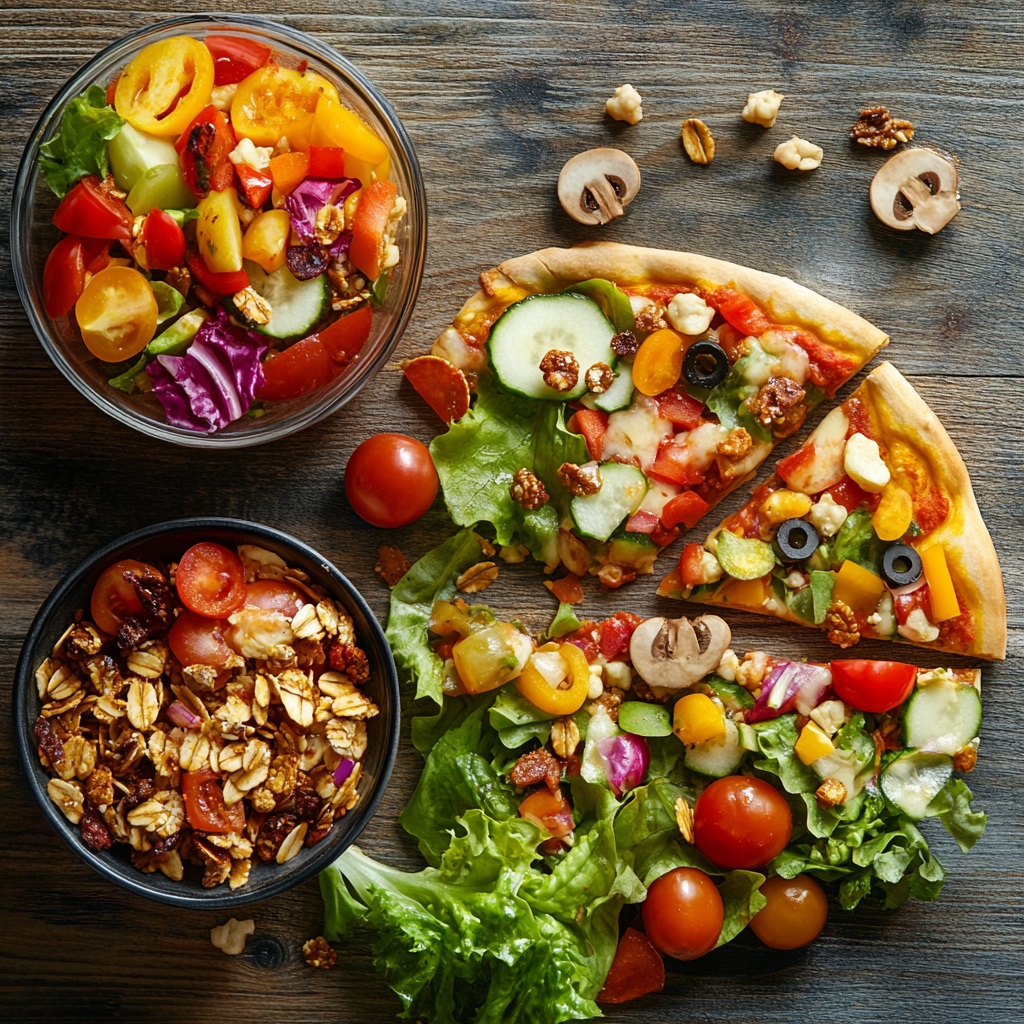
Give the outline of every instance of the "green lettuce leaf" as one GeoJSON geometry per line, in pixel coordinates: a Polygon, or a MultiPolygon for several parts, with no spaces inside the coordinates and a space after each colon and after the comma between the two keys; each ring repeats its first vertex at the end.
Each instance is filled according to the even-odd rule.
{"type": "Polygon", "coordinates": [[[144,369],[148,359],[148,354],[144,352],[132,366],[111,378],[107,381],[111,386],[128,393],[134,392],[137,388],[137,378],[144,369]]]}
{"type": "Polygon", "coordinates": [[[561,602],[555,617],[545,633],[541,637],[541,641],[549,638],[557,639],[580,628],[581,624],[574,611],[572,605],[561,602]]]}
{"type": "Polygon", "coordinates": [[[104,179],[109,171],[107,143],[119,133],[125,121],[106,102],[106,92],[100,85],[92,85],[81,95],[71,100],[63,114],[58,134],[40,147],[39,164],[40,173],[53,192],[61,199],[83,177],[92,174],[104,179]]]}
{"type": "Polygon", "coordinates": [[[928,814],[938,816],[944,827],[954,839],[962,852],[967,853],[982,837],[988,817],[983,812],[970,810],[974,795],[963,780],[950,778],[928,806],[928,814]]]}
{"type": "Polygon", "coordinates": [[[833,552],[834,564],[838,566],[848,559],[868,569],[876,575],[881,575],[881,559],[888,545],[879,539],[872,526],[872,514],[866,508],[858,508],[851,512],[844,521],[834,541],[833,552]]]}
{"type": "Polygon", "coordinates": [[[794,746],[798,737],[795,714],[788,714],[753,725],[763,757],[753,762],[755,769],[777,776],[787,793],[799,793],[816,789],[820,781],[812,769],[804,764],[795,753],[794,746]]]}
{"type": "Polygon", "coordinates": [[[718,416],[721,424],[731,430],[740,427],[747,429],[751,436],[765,443],[771,443],[773,439],[771,430],[760,423],[749,411],[744,402],[758,392],[759,385],[748,383],[747,375],[758,376],[753,372],[763,365],[775,365],[775,360],[770,356],[755,342],[751,340],[748,353],[734,363],[724,381],[712,390],[707,399],[707,407],[718,416]]]}
{"type": "Polygon", "coordinates": [[[564,290],[567,293],[576,293],[591,299],[600,306],[604,314],[611,322],[617,332],[636,331],[635,319],[630,298],[612,282],[601,278],[595,278],[572,285],[564,290]]]}

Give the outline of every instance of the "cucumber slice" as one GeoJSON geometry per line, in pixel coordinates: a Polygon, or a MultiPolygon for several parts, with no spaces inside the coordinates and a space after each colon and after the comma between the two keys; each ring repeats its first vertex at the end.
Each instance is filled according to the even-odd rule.
{"type": "Polygon", "coordinates": [[[979,735],[982,713],[980,695],[974,686],[959,684],[949,678],[915,688],[903,712],[903,737],[906,745],[923,751],[951,755],[979,735]]]}
{"type": "Polygon", "coordinates": [[[635,568],[639,574],[649,572],[656,559],[659,550],[647,534],[626,531],[620,527],[612,535],[609,541],[607,556],[603,563],[635,568]]]}
{"type": "Polygon", "coordinates": [[[684,763],[687,768],[702,775],[714,778],[719,778],[735,773],[748,751],[741,745],[736,725],[730,719],[725,720],[726,731],[724,736],[699,744],[687,749],[684,758],[684,763]]]}
{"type": "Polygon", "coordinates": [[[617,367],[617,375],[610,388],[602,394],[587,393],[581,400],[583,405],[588,408],[601,410],[609,413],[627,408],[632,404],[635,389],[632,378],[632,368],[630,364],[620,362],[617,367]]]}
{"type": "Polygon", "coordinates": [[[880,776],[879,785],[886,798],[899,810],[913,820],[918,820],[926,816],[928,806],[952,775],[953,769],[951,757],[941,753],[929,753],[917,750],[909,750],[889,764],[880,776]]]}
{"type": "Polygon", "coordinates": [[[740,537],[728,530],[722,529],[717,535],[716,557],[726,573],[738,580],[749,580],[758,579],[771,572],[775,565],[775,557],[770,544],[755,538],[740,537]]]}
{"type": "Polygon", "coordinates": [[[758,740],[756,730],[751,726],[744,723],[737,724],[738,741],[741,747],[750,752],[761,753],[761,749],[758,740]]]}
{"type": "Polygon", "coordinates": [[[584,497],[574,497],[570,504],[570,512],[578,534],[606,542],[620,523],[638,509],[647,491],[647,480],[642,471],[634,466],[616,462],[607,462],[600,465],[601,487],[597,493],[584,497]]]}
{"type": "Polygon", "coordinates": [[[727,681],[716,675],[704,678],[703,682],[710,690],[712,694],[720,699],[725,707],[731,711],[739,711],[754,707],[755,702],[748,690],[736,683],[727,681]]]}
{"type": "Polygon", "coordinates": [[[244,261],[244,267],[248,274],[252,288],[268,302],[271,308],[271,318],[268,324],[254,327],[257,332],[276,338],[290,338],[307,335],[315,325],[327,315],[330,309],[330,288],[325,274],[303,281],[295,278],[286,265],[268,275],[256,262],[244,261]]]}
{"type": "Polygon", "coordinates": [[[620,704],[618,724],[625,731],[639,736],[652,737],[668,736],[673,732],[668,710],[664,706],[635,701],[620,704]]]}
{"type": "MultiPolygon", "coordinates": [[[[170,140],[139,131],[130,124],[124,123],[118,133],[107,145],[110,166],[117,188],[127,193],[131,192],[140,177],[153,168],[164,165],[179,166],[179,156],[170,140]]],[[[195,206],[195,197],[189,192],[191,202],[185,205],[195,206]]]]}
{"type": "Polygon", "coordinates": [[[489,363],[498,382],[509,391],[533,399],[563,401],[579,398],[586,392],[585,371],[595,363],[603,362],[614,368],[617,360],[609,345],[616,330],[594,301],[576,294],[537,294],[509,306],[491,328],[486,346],[489,363]],[[579,366],[579,381],[572,390],[557,392],[545,383],[539,366],[546,353],[552,349],[572,352],[579,366]]]}

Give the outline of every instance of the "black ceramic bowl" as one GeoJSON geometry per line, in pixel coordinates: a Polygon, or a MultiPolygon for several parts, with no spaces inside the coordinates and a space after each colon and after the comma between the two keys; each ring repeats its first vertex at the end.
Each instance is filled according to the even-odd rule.
{"type": "Polygon", "coordinates": [[[203,909],[231,909],[272,897],[311,877],[331,862],[355,841],[373,815],[388,781],[397,752],[400,706],[396,669],[382,629],[359,592],[335,566],[311,548],[280,530],[242,520],[219,518],[189,518],[153,525],[130,534],[100,549],[75,568],[49,595],[29,630],[16,669],[13,698],[14,729],[22,767],[42,811],[60,837],[84,861],[109,880],[139,895],[176,906],[203,909]],[[291,566],[303,570],[352,616],[358,642],[368,656],[371,673],[365,688],[381,712],[367,722],[368,738],[358,805],[336,822],[326,838],[313,847],[305,848],[284,865],[255,862],[247,885],[232,891],[224,884],[207,890],[201,887],[199,869],[186,866],[185,878],[177,883],[160,873],[144,874],[129,863],[130,846],[118,842],[100,854],[85,846],[77,827],[72,825],[47,795],[48,775],[39,763],[33,726],[41,707],[33,675],[73,619],[76,609],[87,608],[94,584],[105,568],[122,559],[169,560],[178,558],[192,543],[212,540],[230,547],[249,542],[276,552],[291,566]]]}

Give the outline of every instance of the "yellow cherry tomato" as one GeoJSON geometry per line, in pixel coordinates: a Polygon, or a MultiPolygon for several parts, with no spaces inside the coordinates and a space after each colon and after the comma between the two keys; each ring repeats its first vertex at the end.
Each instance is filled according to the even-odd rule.
{"type": "Polygon", "coordinates": [[[175,36],[147,46],[122,71],[115,90],[115,106],[117,113],[137,130],[160,136],[179,136],[201,110],[209,104],[214,83],[214,65],[210,51],[204,44],[188,36],[175,36]]]}
{"type": "Polygon", "coordinates": [[[726,731],[724,710],[704,693],[692,693],[683,697],[676,703],[674,711],[673,731],[682,742],[688,746],[706,742],[724,736],[726,731]]]}
{"type": "MultiPolygon", "coordinates": [[[[334,146],[342,148],[345,154],[374,167],[389,159],[388,149],[377,135],[359,116],[342,105],[335,94],[333,98],[325,94],[316,107],[312,141],[314,145],[334,146]]],[[[369,184],[368,176],[362,183],[369,184]]],[[[348,168],[346,159],[346,173],[348,168]]]]}
{"type": "Polygon", "coordinates": [[[248,138],[257,146],[275,146],[282,136],[286,136],[292,149],[309,149],[313,117],[322,96],[333,102],[339,101],[337,91],[325,78],[312,72],[301,73],[271,63],[257,70],[240,83],[231,105],[231,123],[237,139],[248,138]]]}
{"type": "Polygon", "coordinates": [[[879,539],[885,541],[895,541],[902,537],[909,528],[913,514],[913,504],[910,493],[891,480],[883,489],[880,502],[872,516],[872,525],[879,539]]]}
{"type": "Polygon", "coordinates": [[[538,649],[537,654],[549,655],[555,653],[561,658],[567,670],[565,678],[570,684],[565,690],[552,685],[535,664],[532,656],[515,682],[519,692],[541,710],[552,714],[569,715],[579,710],[586,699],[590,679],[589,665],[583,652],[575,645],[567,643],[559,644],[549,643],[538,649]]]}
{"type": "Polygon", "coordinates": [[[76,303],[75,313],[84,342],[91,353],[104,362],[119,362],[139,354],[154,336],[157,324],[157,303],[152,289],[145,277],[136,270],[126,267],[117,266],[104,269],[91,278],[76,303]]]}
{"type": "Polygon", "coordinates": [[[641,345],[635,357],[632,371],[634,385],[642,394],[653,397],[673,386],[678,380],[681,374],[683,362],[682,337],[676,332],[667,328],[653,332],[641,345]]]}
{"type": "Polygon", "coordinates": [[[242,241],[242,258],[258,263],[269,275],[285,265],[287,248],[290,234],[290,214],[285,210],[271,210],[259,214],[251,223],[246,231],[242,241]]]}

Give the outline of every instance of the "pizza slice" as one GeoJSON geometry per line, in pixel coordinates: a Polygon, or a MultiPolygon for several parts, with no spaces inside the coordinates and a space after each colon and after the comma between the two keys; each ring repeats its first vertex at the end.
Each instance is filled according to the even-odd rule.
{"type": "Polygon", "coordinates": [[[940,421],[894,366],[883,362],[841,406],[830,411],[800,448],[780,461],[773,476],[759,487],[744,507],[724,521],[703,544],[687,544],[678,569],[664,578],[658,594],[711,605],[736,607],[823,629],[839,647],[851,647],[863,637],[896,640],[989,659],[1005,658],[1006,604],[998,558],[980,513],[963,460],[940,421]]]}
{"type": "Polygon", "coordinates": [[[852,377],[888,340],[884,333],[843,307],[787,279],[704,256],[600,242],[565,249],[551,248],[510,260],[480,275],[482,288],[464,306],[427,355],[405,368],[413,385],[452,426],[430,446],[448,508],[457,525],[491,522],[506,559],[538,558],[550,572],[561,564],[576,575],[595,574],[611,588],[652,571],[657,554],[732,490],[751,478],[778,440],[798,430],[810,409],[852,377]],[[465,377],[477,394],[472,409],[465,377]]]}

